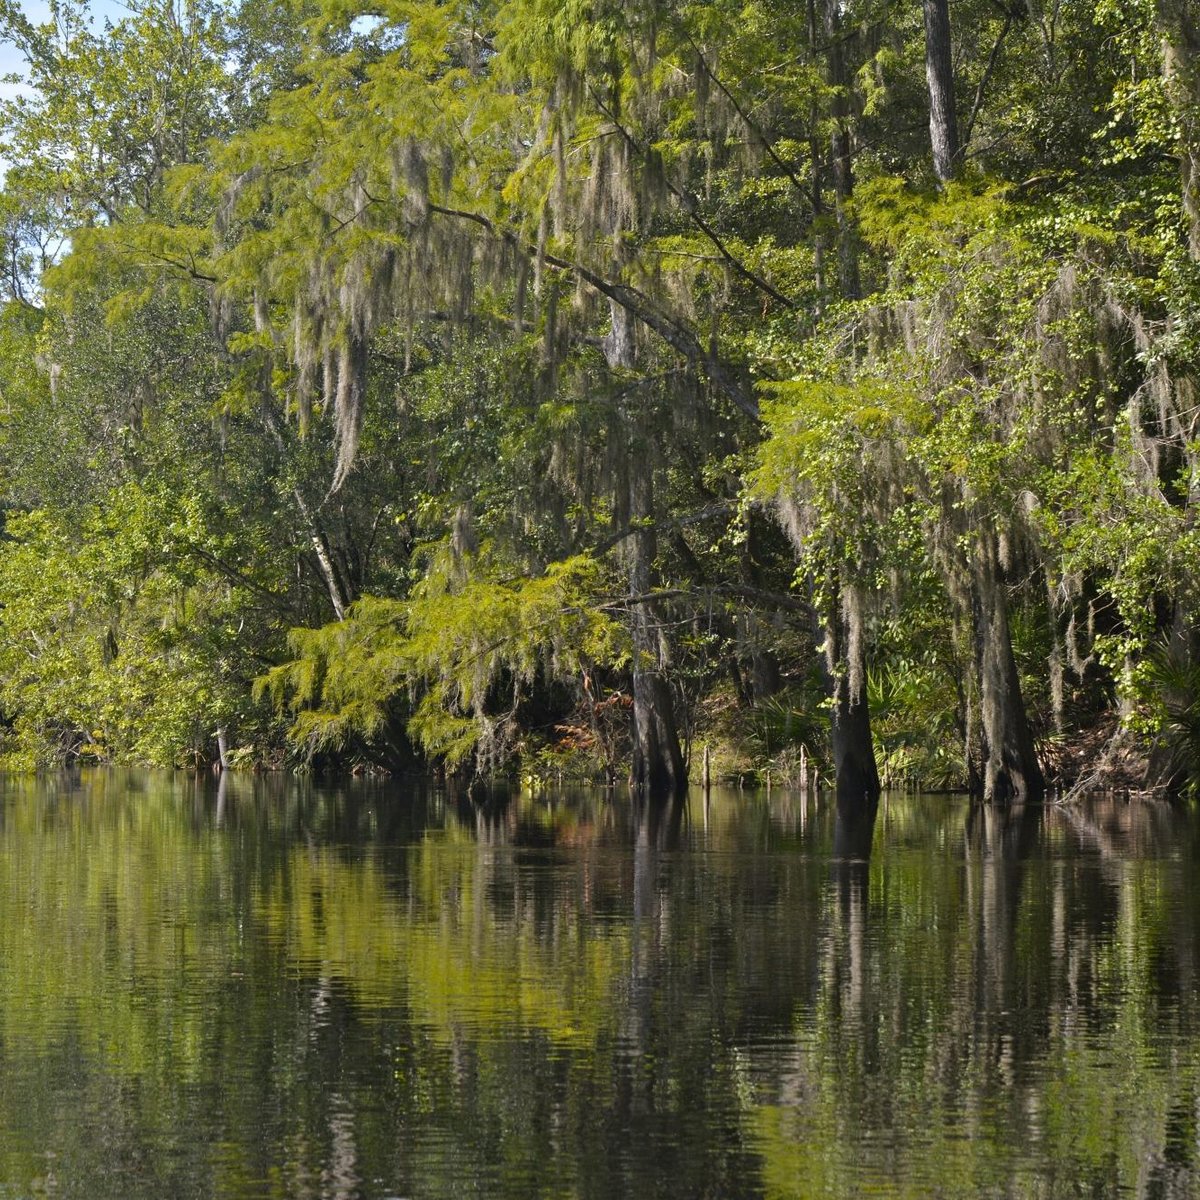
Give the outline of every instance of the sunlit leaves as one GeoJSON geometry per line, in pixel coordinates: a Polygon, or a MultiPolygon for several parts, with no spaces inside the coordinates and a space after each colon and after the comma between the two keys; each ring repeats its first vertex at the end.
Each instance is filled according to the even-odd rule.
{"type": "Polygon", "coordinates": [[[355,605],[345,621],[320,629],[298,629],[290,635],[294,659],[270,672],[259,685],[298,711],[291,736],[310,751],[342,748],[355,736],[371,739],[380,733],[398,705],[410,707],[409,732],[430,756],[456,767],[477,751],[485,762],[504,759],[514,732],[508,726],[522,690],[542,678],[573,680],[590,667],[615,664],[627,656],[627,643],[620,624],[599,605],[607,577],[598,563],[583,556],[552,564],[540,577],[503,579],[501,563],[460,564],[446,557],[405,602],[367,598],[355,605]],[[502,681],[510,694],[492,694],[502,681]]]}

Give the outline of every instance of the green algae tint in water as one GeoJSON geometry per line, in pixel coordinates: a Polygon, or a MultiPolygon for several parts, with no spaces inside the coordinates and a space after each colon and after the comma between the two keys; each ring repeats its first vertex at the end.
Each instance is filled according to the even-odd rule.
{"type": "Polygon", "coordinates": [[[1181,811],[1104,801],[1071,811],[982,812],[959,800],[893,798],[881,805],[873,829],[838,823],[832,805],[785,795],[693,797],[685,811],[634,813],[627,799],[593,794],[472,805],[394,785],[323,790],[303,781],[229,778],[225,788],[181,777],[97,773],[68,781],[7,780],[0,803],[0,1196],[142,1197],[735,1196],[1200,1196],[1200,1030],[1196,820],[1181,811]]]}

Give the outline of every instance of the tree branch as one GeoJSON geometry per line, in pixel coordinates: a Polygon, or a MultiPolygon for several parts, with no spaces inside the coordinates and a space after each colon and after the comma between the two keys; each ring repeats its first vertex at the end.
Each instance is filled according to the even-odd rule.
{"type": "MultiPolygon", "coordinates": [[[[751,270],[730,251],[719,235],[700,214],[698,198],[689,191],[665,178],[665,187],[680,203],[686,216],[712,244],[726,263],[741,277],[758,289],[789,309],[795,309],[796,304],[767,281],[751,270]]],[[[608,119],[615,130],[632,150],[645,160],[647,156],[645,150],[591,87],[593,98],[599,109],[608,119]]]]}
{"type": "MultiPolygon", "coordinates": [[[[757,401],[752,392],[740,383],[714,353],[705,349],[692,330],[656,306],[648,296],[632,285],[610,281],[583,265],[550,253],[544,253],[540,256],[545,263],[575,276],[611,300],[655,332],[694,367],[703,369],[714,386],[750,417],[757,420],[759,415],[757,401]]],[[[440,215],[473,222],[529,257],[539,257],[538,248],[522,240],[515,232],[499,227],[488,217],[480,213],[430,203],[429,210],[440,215]]]]}
{"type": "Polygon", "coordinates": [[[965,124],[960,152],[969,144],[976,120],[981,110],[986,88],[997,64],[1002,46],[1014,19],[1012,12],[1007,12],[1000,32],[993,46],[976,91],[971,111],[965,124]]]}
{"type": "Polygon", "coordinates": [[[811,196],[809,189],[798,177],[789,165],[780,157],[766,133],[753,122],[730,89],[711,67],[691,32],[685,28],[683,32],[695,52],[698,63],[712,82],[730,102],[738,116],[761,142],[768,156],[779,168],[799,192],[807,198],[811,196]]]}

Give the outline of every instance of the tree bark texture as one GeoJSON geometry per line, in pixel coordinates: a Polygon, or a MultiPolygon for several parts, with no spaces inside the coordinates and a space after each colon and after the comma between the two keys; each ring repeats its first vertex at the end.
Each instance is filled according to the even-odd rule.
{"type": "Polygon", "coordinates": [[[1168,98],[1177,120],[1179,132],[1178,150],[1180,162],[1182,207],[1187,229],[1189,252],[1193,261],[1200,262],[1200,6],[1191,0],[1158,0],[1158,18],[1163,37],[1163,72],[1168,98]]]}
{"type": "Polygon", "coordinates": [[[824,22],[827,45],[827,80],[833,91],[832,105],[833,130],[831,146],[838,242],[839,280],[843,296],[849,299],[859,299],[860,283],[857,242],[847,213],[853,192],[853,162],[850,123],[850,83],[846,65],[840,16],[840,0],[825,0],[824,22]]]}
{"type": "Polygon", "coordinates": [[[865,680],[865,657],[860,639],[849,636],[844,617],[835,601],[833,611],[828,614],[825,632],[828,660],[828,685],[833,701],[831,738],[838,805],[873,804],[880,794],[880,781],[873,747],[868,700],[864,682],[855,696],[853,680],[865,680]]]}
{"type": "Polygon", "coordinates": [[[954,88],[950,22],[948,0],[923,0],[926,43],[926,70],[930,103],[930,132],[935,172],[939,181],[945,183],[952,179],[957,169],[960,148],[954,88]]]}
{"type": "Polygon", "coordinates": [[[972,594],[976,671],[978,681],[983,764],[983,795],[985,802],[1000,804],[1041,799],[1044,785],[1024,707],[1012,644],[1005,591],[995,532],[987,528],[979,534],[972,565],[972,594]]]}
{"type": "Polygon", "coordinates": [[[658,633],[652,603],[643,598],[650,594],[655,582],[656,539],[653,527],[653,484],[651,465],[646,461],[630,463],[630,513],[635,529],[629,540],[629,573],[630,595],[639,598],[632,608],[633,665],[633,747],[630,786],[649,797],[663,797],[681,794],[686,789],[687,777],[675,719],[671,690],[661,671],[658,633]]]}
{"type": "MultiPolygon", "coordinates": [[[[1189,256],[1194,263],[1200,263],[1200,5],[1194,0],[1158,0],[1157,15],[1162,37],[1163,71],[1166,92],[1177,122],[1181,206],[1186,228],[1189,256]]],[[[1174,598],[1167,642],[1168,663],[1182,669],[1164,690],[1163,698],[1171,715],[1189,712],[1198,698],[1182,682],[1200,659],[1200,634],[1195,617],[1195,606],[1185,594],[1174,598]]],[[[1197,767],[1192,755],[1182,750],[1176,739],[1164,737],[1152,752],[1149,765],[1150,782],[1173,794],[1181,793],[1194,779],[1197,767]]],[[[1193,450],[1185,450],[1186,475],[1190,482],[1186,504],[1188,527],[1193,526],[1200,511],[1200,498],[1196,486],[1198,465],[1193,450]]]]}

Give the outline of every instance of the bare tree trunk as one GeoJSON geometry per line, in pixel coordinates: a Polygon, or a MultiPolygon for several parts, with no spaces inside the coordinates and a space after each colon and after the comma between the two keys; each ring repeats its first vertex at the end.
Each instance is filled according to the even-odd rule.
{"type": "MultiPolygon", "coordinates": [[[[292,495],[303,521],[337,620],[344,620],[348,609],[354,598],[339,577],[324,534],[299,486],[293,488],[292,495]]],[[[269,389],[264,386],[260,414],[264,425],[282,456],[285,451],[285,436],[275,413],[269,389]]]]}
{"type": "Polygon", "coordinates": [[[1180,159],[1182,208],[1187,226],[1189,252],[1193,261],[1200,262],[1200,13],[1192,0],[1158,0],[1158,20],[1163,33],[1163,70],[1167,94],[1176,117],[1179,131],[1178,150],[1180,159]]]}
{"type": "Polygon", "coordinates": [[[660,669],[660,651],[653,604],[647,600],[655,581],[656,538],[653,527],[653,471],[649,463],[631,463],[630,514],[635,530],[630,537],[629,566],[630,593],[635,599],[632,616],[633,666],[633,746],[630,786],[651,797],[678,795],[686,789],[687,780],[670,689],[660,669]]]}
{"type": "Polygon", "coordinates": [[[332,607],[338,621],[344,620],[352,599],[345,594],[323,534],[301,492],[298,487],[292,492],[298,508],[308,527],[307,532],[316,557],[322,578],[326,585],[332,607]]]}
{"type": "Polygon", "coordinates": [[[835,596],[818,632],[824,635],[825,650],[822,665],[827,690],[832,699],[831,743],[836,791],[839,804],[874,803],[880,794],[880,781],[873,748],[868,701],[865,686],[865,656],[861,637],[851,636],[835,590],[835,596]]]}
{"type": "Polygon", "coordinates": [[[960,147],[954,89],[950,18],[947,0],[923,0],[926,41],[926,69],[930,102],[930,132],[935,173],[941,183],[949,182],[957,171],[960,147]]]}
{"type": "Polygon", "coordinates": [[[986,529],[979,534],[972,565],[972,592],[976,669],[979,689],[983,760],[983,795],[985,802],[1002,804],[1040,799],[1044,792],[1044,783],[1027,720],[1011,640],[1005,591],[994,530],[986,529]]]}
{"type": "Polygon", "coordinates": [[[854,680],[865,677],[865,664],[862,660],[862,651],[840,626],[841,618],[835,615],[827,631],[827,638],[836,638],[843,667],[833,677],[833,707],[831,736],[836,782],[836,791],[839,804],[872,804],[879,798],[880,782],[873,746],[868,701],[864,682],[855,694],[854,680]],[[849,661],[850,652],[860,659],[855,664],[849,661]]]}
{"type": "MultiPolygon", "coordinates": [[[[1194,263],[1200,263],[1200,5],[1193,0],[1158,0],[1157,15],[1162,35],[1163,77],[1178,131],[1181,205],[1186,227],[1189,256],[1194,263]]],[[[1183,682],[1200,659],[1200,636],[1192,597],[1177,594],[1173,598],[1170,629],[1167,635],[1167,656],[1175,677],[1162,696],[1169,713],[1176,718],[1192,710],[1197,698],[1183,682]]],[[[1194,780],[1197,764],[1174,740],[1163,738],[1155,748],[1149,762],[1150,781],[1176,794],[1194,780]]],[[[1200,465],[1193,449],[1196,431],[1194,418],[1190,429],[1181,430],[1187,478],[1190,482],[1185,505],[1185,524],[1194,528],[1200,508],[1200,494],[1196,482],[1200,475],[1200,465]]]]}
{"type": "Polygon", "coordinates": [[[843,297],[856,300],[860,294],[858,248],[847,210],[853,191],[853,165],[850,114],[849,74],[846,67],[840,17],[841,0],[825,0],[824,25],[828,45],[827,78],[833,92],[831,107],[834,126],[831,145],[838,240],[839,280],[843,297]]]}

